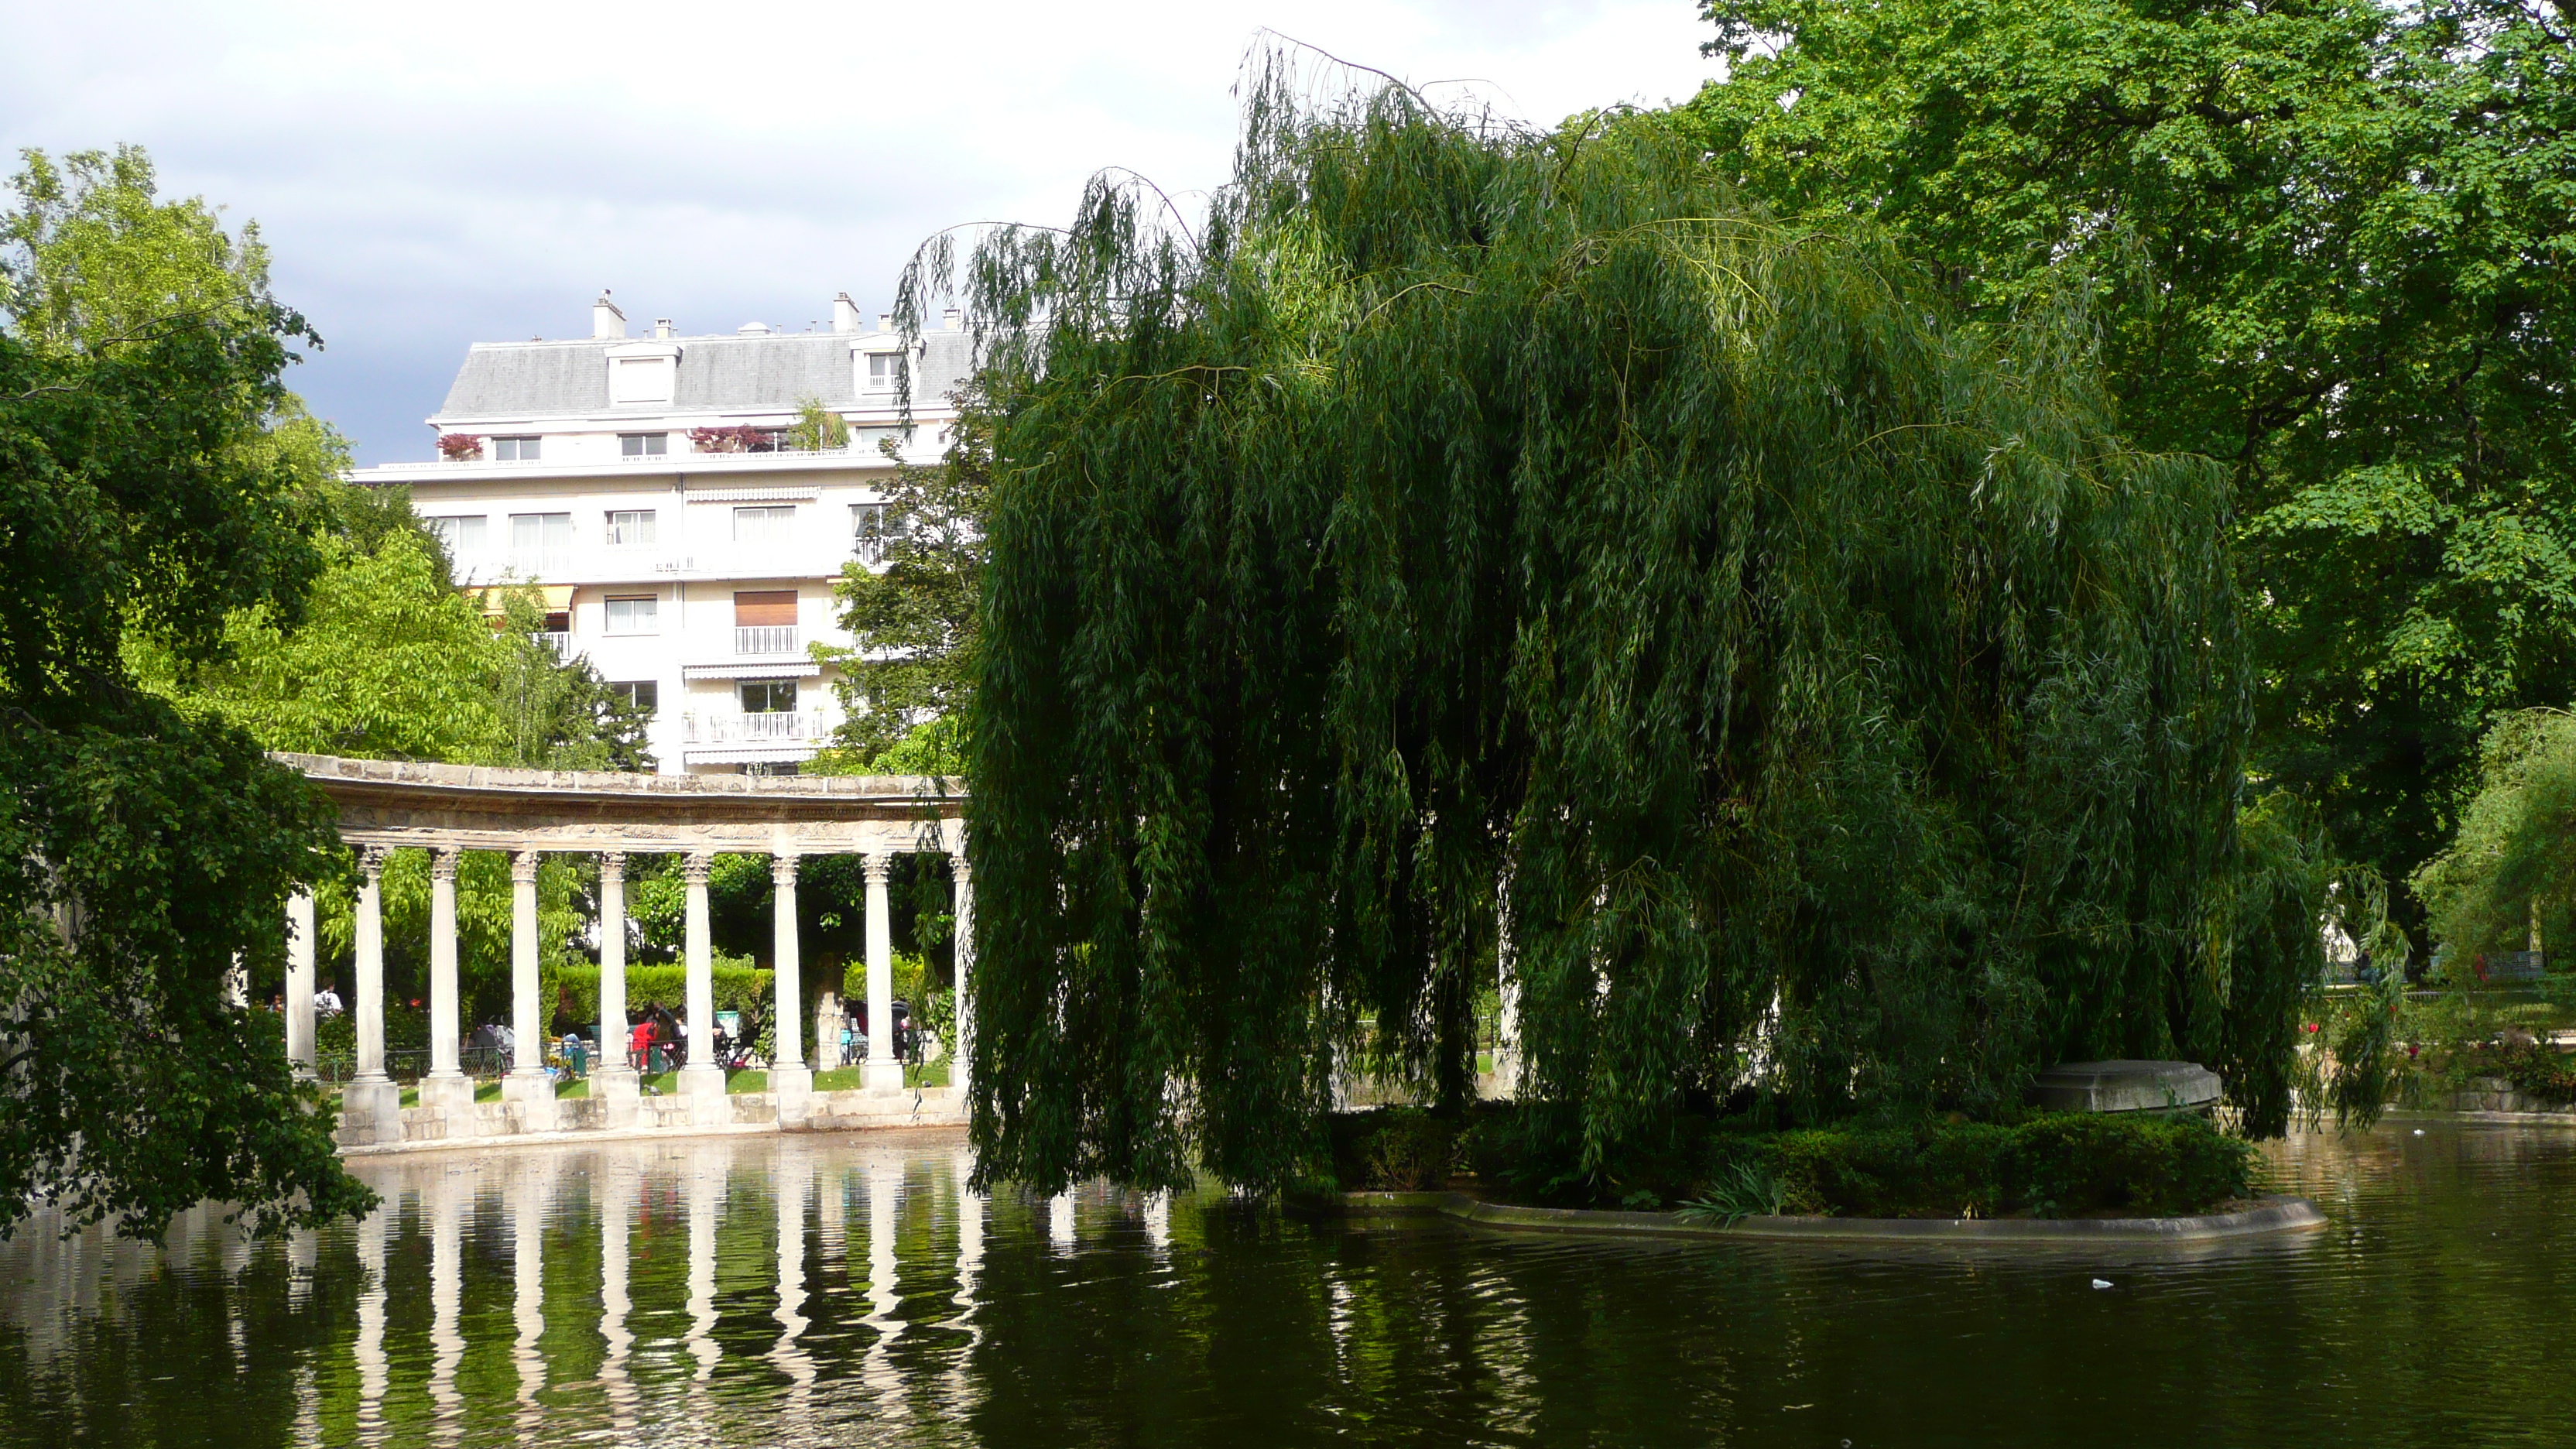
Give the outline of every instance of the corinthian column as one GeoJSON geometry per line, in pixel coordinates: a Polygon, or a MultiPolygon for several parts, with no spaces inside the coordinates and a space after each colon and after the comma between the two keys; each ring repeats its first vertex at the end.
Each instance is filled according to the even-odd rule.
{"type": "Polygon", "coordinates": [[[950,856],[953,887],[954,1000],[952,1040],[950,1047],[950,1081],[962,1105],[968,1088],[972,1041],[970,975],[974,960],[973,889],[970,866],[962,848],[950,856]]]}
{"type": "Polygon", "coordinates": [[[361,879],[355,907],[355,993],[356,1072],[343,1091],[343,1141],[350,1146],[400,1140],[399,1089],[386,1074],[384,1059],[381,878],[388,850],[370,845],[359,852],[361,879]]]}
{"type": "Polygon", "coordinates": [[[473,1087],[459,1068],[456,880],[460,851],[451,847],[434,848],[431,863],[430,960],[430,1038],[431,1070],[419,1086],[421,1106],[440,1110],[448,1136],[465,1135],[472,1110],[473,1087]]]}
{"type": "Polygon", "coordinates": [[[686,907],[685,950],[687,1061],[680,1075],[681,1091],[692,1103],[692,1120],[699,1125],[720,1125],[731,1120],[725,1073],[714,1059],[714,1008],[712,996],[711,930],[707,890],[713,854],[696,850],[685,857],[686,907]]]}
{"type": "Polygon", "coordinates": [[[543,1067],[547,1016],[539,1004],[539,931],[536,888],[541,856],[535,849],[512,852],[513,916],[512,947],[513,1065],[503,1084],[503,1100],[522,1105],[522,1131],[553,1131],[557,1124],[556,1093],[543,1067]]]}
{"type": "Polygon", "coordinates": [[[773,856],[774,920],[775,1053],[769,1072],[781,1125],[800,1125],[810,1116],[812,1075],[804,1061],[801,1046],[801,998],[799,924],[797,900],[798,857],[783,853],[773,856]]]}
{"type": "Polygon", "coordinates": [[[308,1079],[313,1075],[316,1019],[314,1006],[316,953],[314,900],[309,891],[299,888],[288,901],[288,950],[284,997],[287,1054],[299,1077],[308,1079]]]}
{"type": "Polygon", "coordinates": [[[639,1085],[636,1071],[627,1065],[628,1028],[625,971],[626,921],[624,882],[626,855],[612,850],[601,854],[598,934],[600,962],[598,1067],[592,1076],[591,1093],[603,1100],[603,1125],[614,1129],[632,1125],[639,1103],[639,1085]]]}
{"type": "Polygon", "coordinates": [[[900,1092],[903,1087],[902,1069],[893,1052],[890,925],[887,887],[891,857],[882,853],[862,857],[865,882],[865,970],[868,1007],[867,1042],[868,1057],[864,1073],[864,1086],[871,1092],[900,1092]]]}

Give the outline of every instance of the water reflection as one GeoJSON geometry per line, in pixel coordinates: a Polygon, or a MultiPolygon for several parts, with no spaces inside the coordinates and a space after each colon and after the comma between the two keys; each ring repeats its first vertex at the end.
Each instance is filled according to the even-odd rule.
{"type": "Polygon", "coordinates": [[[34,1231],[0,1247],[0,1441],[275,1444],[737,1443],[982,1445],[1279,1443],[2280,1444],[2576,1438],[2576,1389],[2471,1345],[2504,1343],[2576,1311],[2576,1223],[2556,1207],[2576,1185],[2576,1131],[2404,1125],[2360,1140],[2302,1139],[2273,1153],[2272,1176],[2329,1207],[2333,1232],[2179,1259],[2135,1249],[2080,1254],[1646,1245],[1305,1222],[1207,1194],[1142,1198],[1095,1187],[1054,1199],[977,1198],[954,1137],[721,1139],[368,1159],[357,1165],[387,1201],[364,1225],[248,1246],[210,1210],[184,1215],[163,1249],[34,1231]]]}

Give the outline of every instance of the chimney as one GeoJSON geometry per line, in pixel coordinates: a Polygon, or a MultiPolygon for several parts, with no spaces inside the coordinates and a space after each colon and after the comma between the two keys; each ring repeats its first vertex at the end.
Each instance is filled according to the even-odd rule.
{"type": "Polygon", "coordinates": [[[737,330],[739,336],[762,336],[769,335],[772,330],[768,324],[757,321],[751,321],[741,325],[737,330]]]}
{"type": "Polygon", "coordinates": [[[962,310],[952,307],[944,310],[942,314],[943,329],[952,332],[962,330],[962,310]]]}
{"type": "Polygon", "coordinates": [[[675,327],[672,319],[666,318],[657,318],[654,322],[654,335],[656,339],[666,340],[674,335],[675,327]]]}
{"type": "Polygon", "coordinates": [[[593,305],[594,339],[622,339],[626,337],[626,320],[622,311],[612,301],[609,291],[605,289],[593,305]]]}
{"type": "Polygon", "coordinates": [[[856,333],[861,330],[862,320],[860,310],[845,290],[833,298],[833,332],[838,333],[856,333]]]}

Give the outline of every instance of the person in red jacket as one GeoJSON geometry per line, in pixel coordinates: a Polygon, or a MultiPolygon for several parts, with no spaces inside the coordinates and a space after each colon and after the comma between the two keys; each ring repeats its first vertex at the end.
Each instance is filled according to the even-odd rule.
{"type": "Polygon", "coordinates": [[[634,1026],[630,1039],[630,1065],[640,1072],[646,1067],[655,1033],[655,1025],[649,1014],[634,1026]]]}

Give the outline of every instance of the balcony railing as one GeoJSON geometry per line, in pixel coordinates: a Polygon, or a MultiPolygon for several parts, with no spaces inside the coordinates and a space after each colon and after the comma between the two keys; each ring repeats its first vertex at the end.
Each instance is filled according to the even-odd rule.
{"type": "Polygon", "coordinates": [[[745,656],[794,654],[799,651],[797,627],[791,626],[738,626],[735,630],[735,654],[745,656]]]}
{"type": "Polygon", "coordinates": [[[557,659],[569,658],[575,651],[570,631],[539,631],[533,636],[542,644],[549,648],[557,659]]]}
{"type": "Polygon", "coordinates": [[[574,565],[572,552],[567,549],[514,549],[508,552],[506,567],[510,574],[522,579],[541,580],[558,576],[571,570],[574,565]]]}
{"type": "Polygon", "coordinates": [[[685,718],[685,745],[751,744],[823,740],[831,732],[820,711],[777,711],[724,714],[688,714],[685,718]]]}

